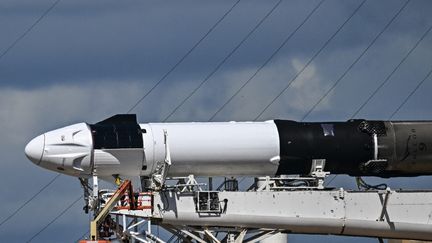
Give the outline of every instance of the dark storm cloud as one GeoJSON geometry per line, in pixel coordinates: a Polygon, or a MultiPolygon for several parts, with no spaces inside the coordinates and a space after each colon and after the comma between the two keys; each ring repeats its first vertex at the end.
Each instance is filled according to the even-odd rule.
{"type": "MultiPolygon", "coordinates": [[[[187,2],[174,2],[151,4],[144,2],[135,2],[126,4],[110,1],[101,3],[97,2],[88,3],[81,1],[59,3],[46,19],[11,52],[6,57],[8,61],[0,63],[3,71],[4,85],[37,86],[46,83],[109,80],[156,79],[169,69],[208,29],[233,3],[229,1],[198,5],[187,2]]],[[[199,75],[214,66],[216,61],[221,59],[258,21],[272,6],[275,2],[248,1],[240,3],[234,10],[209,37],[176,72],[175,78],[190,78],[199,75]]],[[[257,66],[265,54],[279,44],[280,40],[293,30],[318,1],[310,1],[303,4],[299,2],[284,2],[280,7],[245,45],[242,52],[233,58],[228,68],[234,68],[246,65],[257,66]]],[[[296,53],[312,51],[311,42],[327,34],[344,15],[358,3],[354,1],[344,2],[328,1],[311,21],[302,30],[296,41],[303,45],[286,48],[296,53]],[[320,29],[313,28],[319,22],[320,29]]],[[[45,2],[29,7],[24,4],[7,8],[12,8],[16,14],[11,14],[5,30],[7,38],[1,40],[0,44],[5,47],[38,15],[36,10],[51,3],[45,2]]]]}
{"type": "MultiPolygon", "coordinates": [[[[10,82],[2,82],[3,85],[13,84],[22,86],[65,81],[70,82],[107,79],[116,80],[142,79],[159,76],[164,72],[186,52],[233,3],[229,1],[198,5],[194,4],[170,2],[170,3],[150,5],[140,2],[123,7],[120,3],[115,4],[111,3],[102,10],[82,7],[83,10],[77,10],[76,3],[61,2],[45,20],[39,25],[37,30],[26,38],[7,56],[8,62],[1,62],[4,73],[3,78],[10,82]]],[[[213,65],[213,61],[217,59],[221,48],[232,45],[233,39],[242,36],[246,30],[242,25],[250,26],[257,13],[267,9],[272,5],[252,4],[246,3],[241,5],[232,12],[209,39],[202,45],[194,58],[195,62],[185,66],[184,72],[188,73],[192,69],[197,70],[206,65],[213,65]]],[[[27,21],[34,17],[34,13],[16,17],[27,21]]],[[[2,41],[1,46],[7,46],[11,38],[2,41]]],[[[17,36],[16,30],[11,30],[9,36],[17,36]]],[[[14,23],[16,27],[26,25],[19,23],[14,23]]]]}
{"type": "MultiPolygon", "coordinates": [[[[228,1],[214,3],[210,1],[197,6],[191,2],[172,2],[152,4],[140,1],[120,4],[116,1],[96,2],[76,1],[72,2],[61,2],[43,22],[12,51],[0,63],[2,78],[0,85],[26,88],[61,82],[94,82],[132,80],[144,80],[156,82],[208,29],[233,3],[228,1]]],[[[202,77],[211,70],[256,23],[272,6],[275,2],[252,1],[242,2],[175,72],[166,82],[202,77]]],[[[310,1],[306,3],[286,1],[280,7],[228,62],[224,69],[234,70],[244,67],[256,67],[299,23],[318,1],[310,1]]],[[[281,50],[280,56],[310,56],[324,40],[359,3],[358,1],[327,1],[286,47],[281,50]]],[[[352,50],[363,46],[403,2],[399,1],[369,1],[341,34],[336,45],[329,45],[326,52],[330,53],[342,50],[352,50]]],[[[46,0],[42,3],[20,4],[16,6],[8,1],[4,10],[12,9],[5,33],[7,37],[0,40],[1,47],[5,47],[34,19],[38,16],[37,10],[52,3],[46,0]]],[[[427,1],[414,1],[407,9],[408,21],[418,25],[420,20],[427,25],[427,1]]],[[[417,29],[407,23],[397,30],[390,29],[388,36],[408,35],[417,29]]]]}

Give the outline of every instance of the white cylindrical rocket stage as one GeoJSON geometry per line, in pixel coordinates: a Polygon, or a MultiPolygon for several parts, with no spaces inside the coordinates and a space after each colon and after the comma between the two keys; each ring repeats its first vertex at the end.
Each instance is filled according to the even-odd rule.
{"type": "Polygon", "coordinates": [[[385,121],[350,120],[346,122],[299,122],[283,120],[274,120],[262,122],[150,123],[138,124],[135,115],[117,115],[95,124],[82,123],[51,131],[37,137],[28,144],[25,150],[28,158],[36,164],[47,169],[78,177],[86,177],[95,172],[101,177],[121,177],[150,176],[157,171],[160,164],[166,157],[168,144],[170,157],[172,163],[168,171],[168,176],[186,176],[192,174],[199,176],[271,176],[283,174],[310,174],[312,159],[326,159],[325,171],[335,174],[346,174],[356,176],[375,176],[386,177],[432,175],[432,122],[428,121],[393,122],[385,121]]]}
{"type": "Polygon", "coordinates": [[[146,161],[148,165],[148,175],[154,171],[156,163],[165,159],[164,129],[168,134],[167,142],[170,148],[170,153],[172,164],[167,174],[171,176],[181,176],[193,174],[196,175],[213,176],[228,175],[226,176],[243,175],[275,175],[279,164],[279,138],[275,124],[271,121],[267,122],[230,122],[188,123],[155,123],[141,124],[144,141],[144,151],[146,155],[146,161]]]}

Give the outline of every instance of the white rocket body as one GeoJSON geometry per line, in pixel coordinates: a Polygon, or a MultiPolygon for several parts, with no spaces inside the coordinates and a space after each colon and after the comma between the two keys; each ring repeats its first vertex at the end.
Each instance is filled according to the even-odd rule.
{"type": "Polygon", "coordinates": [[[145,129],[147,133],[143,133],[144,143],[144,151],[146,155],[147,170],[143,172],[143,175],[150,175],[155,169],[156,163],[164,160],[165,156],[164,135],[164,130],[167,130],[167,142],[169,146],[172,165],[168,171],[168,175],[173,176],[182,176],[191,174],[207,176],[234,175],[270,175],[276,173],[279,163],[279,142],[277,130],[273,121],[267,122],[230,122],[208,123],[158,123],[140,124],[141,128],[145,129]]]}
{"type": "Polygon", "coordinates": [[[95,124],[80,123],[48,132],[33,139],[25,148],[26,155],[35,164],[47,169],[78,177],[88,177],[95,174],[104,179],[112,181],[115,177],[130,178],[142,176],[149,177],[159,170],[169,152],[171,161],[167,176],[186,176],[192,174],[198,176],[271,176],[283,174],[309,174],[313,159],[326,159],[325,170],[335,174],[364,175],[386,177],[428,175],[432,174],[432,121],[398,122],[355,120],[344,122],[303,123],[291,121],[275,120],[260,122],[155,123],[137,124],[135,115],[117,115],[95,124]]]}
{"type": "Polygon", "coordinates": [[[170,148],[170,153],[172,164],[168,172],[168,176],[183,176],[191,174],[202,176],[224,176],[247,175],[261,176],[275,174],[279,164],[279,140],[276,126],[273,121],[265,122],[243,122],[177,123],[155,123],[139,124],[141,131],[143,144],[142,148],[95,148],[90,126],[84,122],[48,132],[33,139],[26,147],[26,155],[36,164],[44,168],[77,177],[89,177],[94,171],[102,178],[112,178],[114,174],[124,178],[140,176],[151,176],[155,171],[158,163],[164,161],[166,155],[164,130],[168,133],[167,142],[170,148]]]}

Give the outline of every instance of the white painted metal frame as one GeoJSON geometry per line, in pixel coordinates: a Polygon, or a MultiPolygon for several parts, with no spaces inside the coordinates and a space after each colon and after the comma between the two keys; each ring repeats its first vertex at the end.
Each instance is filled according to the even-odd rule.
{"type": "MultiPolygon", "coordinates": [[[[189,192],[162,192],[154,195],[154,204],[163,206],[154,208],[155,212],[152,217],[161,219],[161,225],[180,226],[184,225],[214,229],[221,227],[268,229],[283,230],[294,233],[330,234],[390,238],[405,238],[421,240],[432,240],[432,191],[397,191],[391,190],[359,192],[340,189],[331,191],[319,190],[287,191],[219,192],[220,200],[227,199],[227,209],[225,213],[204,216],[197,213],[195,207],[194,194],[189,192]]],[[[132,211],[133,216],[141,216],[140,211],[132,211]]],[[[143,213],[142,217],[148,217],[148,213],[143,213]]]]}

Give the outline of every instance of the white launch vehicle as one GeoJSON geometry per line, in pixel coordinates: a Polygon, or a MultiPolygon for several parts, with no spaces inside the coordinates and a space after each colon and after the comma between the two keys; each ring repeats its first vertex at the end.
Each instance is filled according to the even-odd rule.
{"type": "Polygon", "coordinates": [[[192,174],[199,176],[261,176],[287,174],[309,174],[312,159],[326,159],[326,170],[334,174],[347,174],[355,176],[369,175],[382,177],[409,176],[432,174],[432,122],[426,121],[399,122],[356,120],[337,122],[302,123],[284,120],[274,120],[259,122],[197,122],[175,123],[152,123],[138,124],[135,115],[119,114],[95,124],[80,123],[44,133],[30,141],[25,149],[26,156],[38,166],[61,173],[78,177],[90,177],[95,171],[101,179],[112,180],[116,177],[128,178],[137,176],[149,177],[158,171],[168,155],[170,159],[170,166],[166,173],[170,176],[186,176],[192,174]]]}

